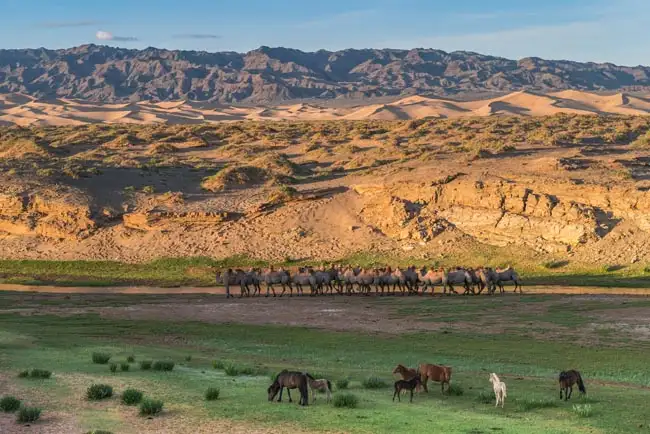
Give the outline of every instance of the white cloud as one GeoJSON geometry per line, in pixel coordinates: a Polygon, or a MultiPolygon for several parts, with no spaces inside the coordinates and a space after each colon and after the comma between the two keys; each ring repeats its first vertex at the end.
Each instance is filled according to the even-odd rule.
{"type": "Polygon", "coordinates": [[[111,32],[103,31],[102,32],[101,30],[96,33],[96,37],[98,40],[109,41],[129,42],[133,41],[137,41],[138,39],[134,37],[113,35],[111,32]]]}

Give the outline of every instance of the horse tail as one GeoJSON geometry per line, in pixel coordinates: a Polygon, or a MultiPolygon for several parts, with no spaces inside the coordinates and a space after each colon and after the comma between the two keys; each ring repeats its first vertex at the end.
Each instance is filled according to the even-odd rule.
{"type": "Polygon", "coordinates": [[[586,389],[584,385],[583,381],[579,372],[577,371],[576,370],[577,382],[579,390],[581,393],[586,394],[586,389]]]}
{"type": "Polygon", "coordinates": [[[331,380],[326,380],[327,384],[329,390],[332,391],[333,389],[332,390],[332,385],[330,381],[331,380]]]}

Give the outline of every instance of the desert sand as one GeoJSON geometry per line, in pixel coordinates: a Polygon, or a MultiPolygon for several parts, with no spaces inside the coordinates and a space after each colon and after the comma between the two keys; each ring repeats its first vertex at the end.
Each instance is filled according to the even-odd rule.
{"type": "Polygon", "coordinates": [[[552,115],[557,113],[643,115],[650,115],[650,98],[625,94],[602,95],[578,91],[564,91],[545,95],[526,91],[522,91],[495,98],[471,101],[456,101],[452,99],[412,96],[381,104],[363,104],[350,107],[321,107],[315,102],[270,106],[245,107],[202,103],[188,101],[150,102],[141,102],[126,104],[101,104],[65,99],[43,101],[22,95],[0,95],[0,125],[37,126],[58,126],[94,123],[117,124],[121,123],[140,124],[164,123],[170,124],[212,123],[225,121],[260,120],[402,120],[430,118],[450,118],[503,115],[532,116],[552,115]]]}

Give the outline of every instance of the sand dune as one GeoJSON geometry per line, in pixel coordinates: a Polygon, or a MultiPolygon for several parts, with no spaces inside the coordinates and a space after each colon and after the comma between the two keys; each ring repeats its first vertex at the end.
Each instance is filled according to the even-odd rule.
{"type": "Polygon", "coordinates": [[[154,103],[148,101],[120,104],[95,104],[90,102],[60,98],[50,101],[43,101],[17,94],[0,95],[0,125],[74,125],[88,123],[166,123],[171,124],[224,122],[242,120],[330,120],[338,119],[355,120],[400,120],[430,118],[452,118],[474,116],[540,116],[560,113],[597,114],[650,115],[650,98],[622,93],[606,95],[570,90],[548,94],[522,91],[491,99],[468,101],[456,101],[451,99],[419,96],[409,96],[390,103],[358,105],[351,107],[322,107],[315,103],[303,103],[263,107],[248,107],[221,105],[187,101],[174,101],[154,103]]]}

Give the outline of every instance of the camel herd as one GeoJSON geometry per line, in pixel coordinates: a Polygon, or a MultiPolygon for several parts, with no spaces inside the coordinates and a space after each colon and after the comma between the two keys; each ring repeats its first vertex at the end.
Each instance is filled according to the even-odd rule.
{"type": "Polygon", "coordinates": [[[484,290],[493,295],[498,289],[504,293],[504,282],[513,282],[517,291],[521,292],[521,281],[516,271],[511,267],[502,270],[488,267],[443,269],[425,268],[418,269],[414,266],[403,268],[365,268],[335,265],[327,267],[302,267],[292,272],[284,268],[260,270],[252,268],[246,271],[241,269],[231,269],[216,272],[216,283],[225,286],[227,298],[231,297],[230,286],[239,286],[241,290],[240,297],[252,295],[261,295],[263,282],[266,287],[266,298],[271,294],[276,297],[275,287],[282,288],[281,297],[289,290],[289,296],[293,296],[295,287],[296,295],[304,295],[304,290],[309,289],[310,295],[343,294],[351,295],[355,293],[370,295],[374,286],[377,295],[394,295],[399,291],[402,295],[425,294],[429,288],[433,296],[436,286],[442,287],[442,294],[457,294],[454,286],[462,286],[465,294],[481,294],[484,290]]]}

